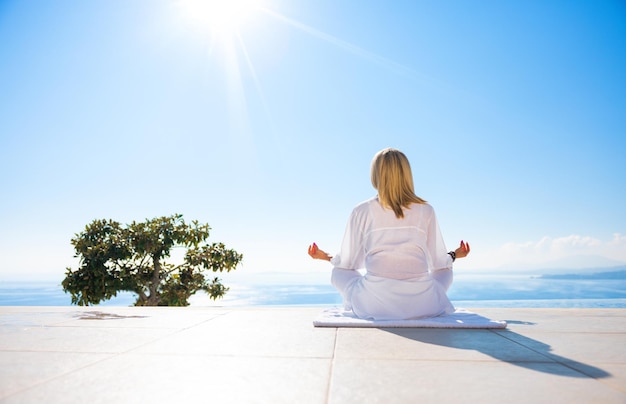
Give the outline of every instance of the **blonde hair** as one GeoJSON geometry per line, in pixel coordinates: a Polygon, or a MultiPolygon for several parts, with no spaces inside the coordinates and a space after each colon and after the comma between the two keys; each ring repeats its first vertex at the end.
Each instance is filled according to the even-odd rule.
{"type": "Polygon", "coordinates": [[[411,203],[425,204],[425,200],[415,195],[412,173],[408,159],[401,151],[391,148],[380,150],[374,157],[371,166],[371,183],[378,192],[378,198],[382,206],[393,210],[397,218],[404,218],[403,208],[408,208],[411,203]]]}

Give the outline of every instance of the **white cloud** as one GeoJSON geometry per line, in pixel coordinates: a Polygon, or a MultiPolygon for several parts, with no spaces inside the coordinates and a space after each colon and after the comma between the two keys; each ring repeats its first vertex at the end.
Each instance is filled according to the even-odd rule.
{"type": "Polygon", "coordinates": [[[554,238],[546,236],[539,240],[522,242],[509,242],[491,249],[484,249],[474,248],[468,261],[467,266],[477,269],[493,269],[498,268],[519,269],[567,268],[571,269],[593,267],[606,267],[626,264],[626,236],[616,232],[609,240],[603,240],[589,236],[573,235],[554,238]]]}

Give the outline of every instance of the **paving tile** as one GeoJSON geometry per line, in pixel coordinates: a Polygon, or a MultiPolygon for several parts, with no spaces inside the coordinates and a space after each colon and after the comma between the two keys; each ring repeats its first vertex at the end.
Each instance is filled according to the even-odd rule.
{"type": "Polygon", "coordinates": [[[24,310],[18,310],[13,307],[4,307],[0,306],[0,329],[5,326],[18,327],[31,327],[55,325],[70,321],[66,310],[56,311],[58,310],[52,311],[40,308],[32,307],[23,308],[17,307],[24,310]]]}
{"type": "MultiPolygon", "coordinates": [[[[619,391],[620,391],[626,395],[626,364],[604,363],[599,363],[591,362],[584,368],[580,370],[584,372],[589,372],[587,366],[592,366],[598,369],[602,369],[609,376],[605,377],[594,375],[593,376],[598,378],[598,381],[619,391]]],[[[567,366],[577,369],[577,364],[567,363],[567,366]]],[[[624,401],[626,404],[626,396],[624,401]]]]}
{"type": "Polygon", "coordinates": [[[567,309],[490,309],[471,309],[473,311],[490,318],[507,321],[509,330],[522,332],[540,328],[542,332],[555,332],[559,333],[568,332],[626,332],[626,310],[620,309],[581,309],[577,308],[567,309]]]}
{"type": "Polygon", "coordinates": [[[227,312],[219,309],[206,310],[187,308],[182,312],[181,308],[167,307],[87,307],[83,308],[69,307],[39,308],[37,312],[32,308],[25,308],[21,310],[0,307],[0,327],[7,325],[27,327],[44,326],[123,328],[176,328],[189,327],[216,317],[227,312]]]}
{"type": "Polygon", "coordinates": [[[0,352],[0,399],[44,382],[57,378],[95,363],[111,357],[111,354],[43,352],[0,352]]]}
{"type": "Polygon", "coordinates": [[[216,357],[200,355],[153,355],[125,354],[93,365],[89,367],[9,397],[9,403],[29,403],[44,402],[52,404],[59,403],[144,403],[148,402],[199,403],[326,403],[331,359],[305,358],[284,358],[216,357]]]}
{"type": "Polygon", "coordinates": [[[140,348],[137,352],[148,353],[170,353],[184,354],[193,353],[217,355],[264,356],[273,357],[315,357],[328,358],[332,357],[336,330],[312,327],[312,317],[299,310],[269,310],[234,310],[227,314],[159,340],[140,348]]]}
{"type": "Polygon", "coordinates": [[[433,329],[417,328],[419,329],[403,328],[377,329],[376,330],[343,328],[338,330],[336,353],[336,358],[397,359],[454,360],[475,360],[520,361],[551,362],[549,358],[489,330],[433,329]]]}
{"type": "Polygon", "coordinates": [[[414,403],[418,402],[433,403],[550,403],[558,402],[595,403],[624,403],[626,395],[593,379],[583,377],[578,373],[557,363],[541,363],[465,362],[390,360],[336,359],[333,364],[333,378],[331,383],[329,403],[347,404],[352,403],[414,403]]]}
{"type": "Polygon", "coordinates": [[[59,326],[103,327],[132,328],[186,328],[191,327],[220,316],[226,313],[217,310],[205,311],[190,310],[181,312],[174,310],[177,308],[131,308],[112,310],[107,309],[103,310],[96,310],[83,313],[73,313],[73,318],[71,322],[65,322],[59,326]]]}
{"type": "Polygon", "coordinates": [[[80,352],[103,353],[115,353],[124,352],[143,345],[175,332],[177,330],[165,329],[118,328],[64,327],[55,327],[42,326],[38,327],[1,327],[0,332],[0,351],[51,352],[80,352]]]}
{"type": "Polygon", "coordinates": [[[606,363],[619,363],[626,364],[626,333],[611,333],[567,332],[559,333],[534,331],[529,331],[522,334],[504,330],[494,332],[529,348],[542,353],[560,362],[571,361],[581,361],[585,362],[592,361],[606,363]]]}

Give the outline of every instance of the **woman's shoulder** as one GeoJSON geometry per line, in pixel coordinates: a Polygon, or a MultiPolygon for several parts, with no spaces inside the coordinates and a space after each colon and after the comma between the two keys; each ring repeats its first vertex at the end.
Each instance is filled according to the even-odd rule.
{"type": "Polygon", "coordinates": [[[380,204],[377,197],[375,196],[358,203],[353,209],[353,213],[359,214],[363,214],[371,211],[372,208],[380,206],[380,204]]]}
{"type": "Polygon", "coordinates": [[[416,212],[418,212],[422,214],[434,214],[434,208],[429,203],[425,202],[423,203],[414,203],[410,205],[410,210],[416,212]]]}
{"type": "Polygon", "coordinates": [[[379,204],[378,197],[376,196],[374,196],[358,203],[355,207],[354,209],[361,209],[369,207],[376,204],[379,204]]]}
{"type": "Polygon", "coordinates": [[[422,209],[433,211],[434,209],[432,205],[427,202],[422,202],[424,203],[416,203],[412,205],[414,206],[418,206],[422,207],[422,209]]]}

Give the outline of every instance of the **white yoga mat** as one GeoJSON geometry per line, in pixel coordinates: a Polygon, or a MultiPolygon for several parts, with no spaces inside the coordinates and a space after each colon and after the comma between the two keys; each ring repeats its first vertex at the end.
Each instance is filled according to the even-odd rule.
{"type": "Polygon", "coordinates": [[[369,328],[396,328],[400,327],[409,328],[450,328],[473,329],[502,329],[507,327],[506,321],[492,320],[464,309],[458,309],[452,314],[429,318],[406,320],[370,320],[357,318],[351,311],[346,311],[340,308],[334,308],[323,311],[313,322],[314,327],[346,327],[369,328]]]}

